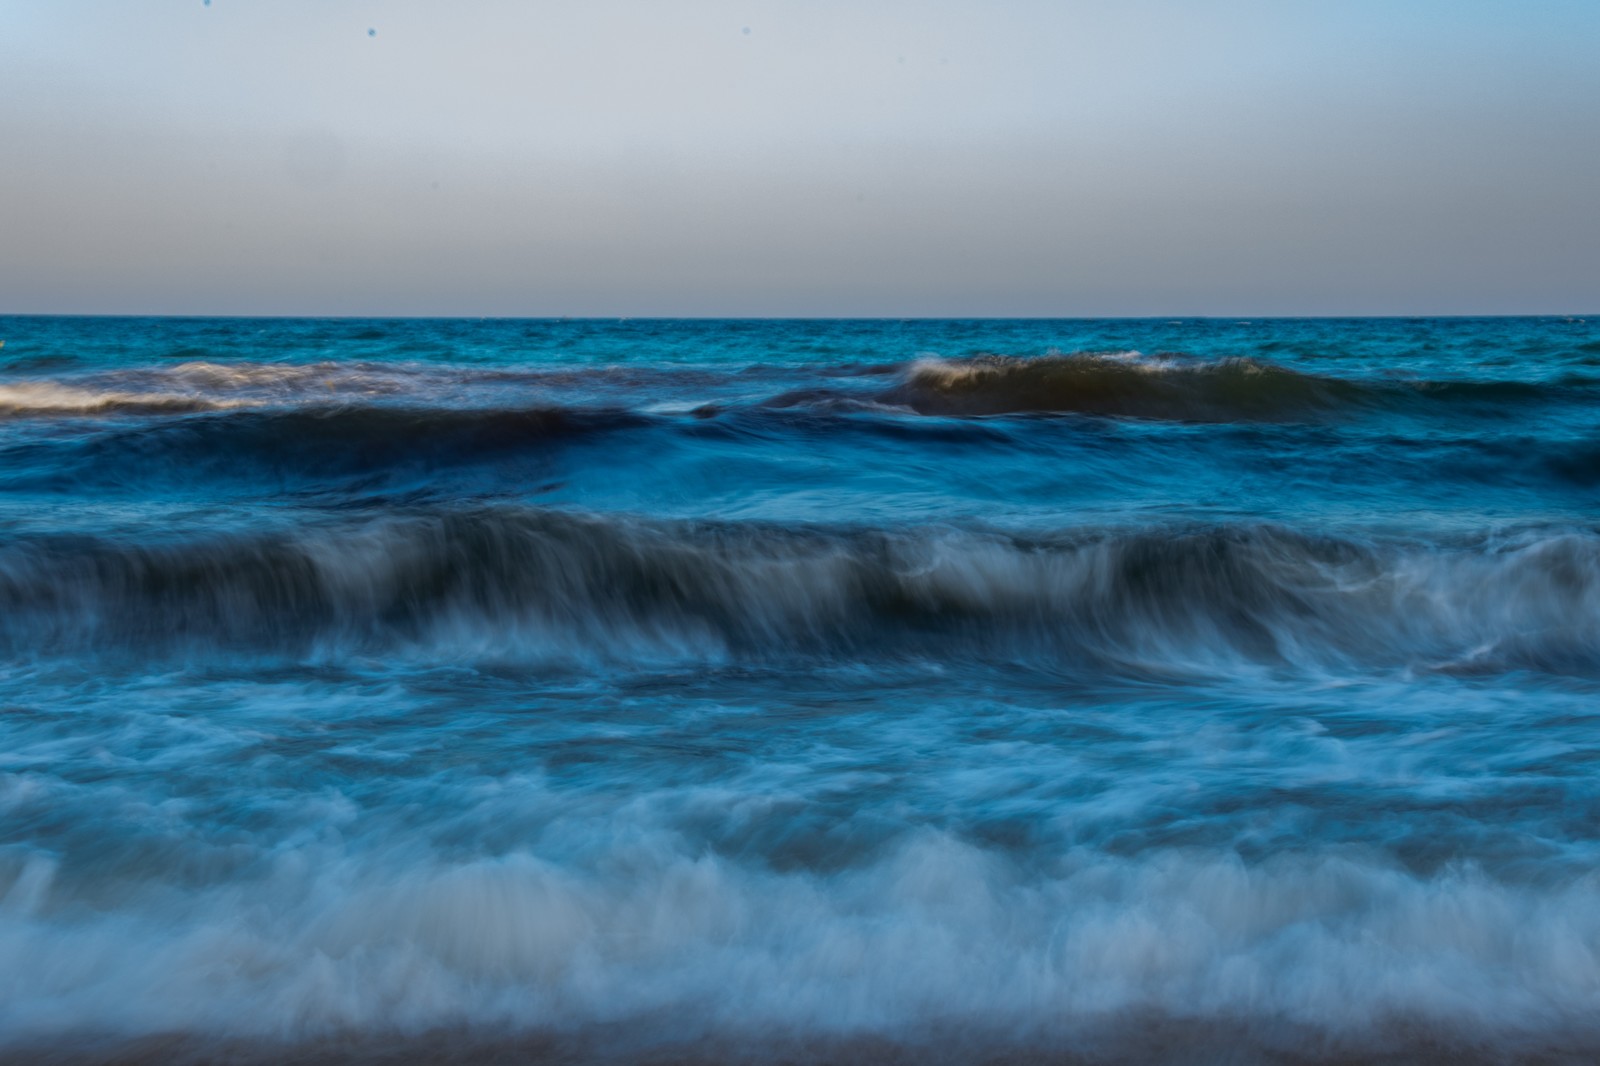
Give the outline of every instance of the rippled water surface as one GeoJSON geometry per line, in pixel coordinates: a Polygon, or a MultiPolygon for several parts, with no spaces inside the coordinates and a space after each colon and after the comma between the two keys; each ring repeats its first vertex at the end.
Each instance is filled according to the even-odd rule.
{"type": "Polygon", "coordinates": [[[1203,1047],[1245,1061],[1589,1059],[1600,1041],[1600,319],[826,322],[0,319],[0,1058],[272,1059],[281,1055],[878,1061],[1042,1059],[1188,1061],[1203,1047]]]}

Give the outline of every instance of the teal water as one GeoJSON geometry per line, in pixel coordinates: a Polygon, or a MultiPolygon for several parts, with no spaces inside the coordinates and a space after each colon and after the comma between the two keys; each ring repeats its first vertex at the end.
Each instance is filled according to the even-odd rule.
{"type": "Polygon", "coordinates": [[[371,321],[0,317],[0,1052],[107,1054],[149,1037],[324,1048],[450,1032],[469,1040],[623,1040],[624,1051],[882,1046],[1109,1057],[1152,1055],[1151,1031],[1221,1032],[1256,1056],[1302,1062],[1446,1048],[1491,1059],[1600,1049],[1600,319],[1029,321],[371,321]]]}

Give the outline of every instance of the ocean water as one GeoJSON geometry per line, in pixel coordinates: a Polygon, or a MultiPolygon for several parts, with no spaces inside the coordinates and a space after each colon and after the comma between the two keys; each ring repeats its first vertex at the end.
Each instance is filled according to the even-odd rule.
{"type": "Polygon", "coordinates": [[[10,317],[0,325],[0,1059],[171,1060],[394,1057],[712,1061],[1285,1061],[1592,1059],[1600,1032],[1600,319],[1033,321],[354,321],[10,317]]]}

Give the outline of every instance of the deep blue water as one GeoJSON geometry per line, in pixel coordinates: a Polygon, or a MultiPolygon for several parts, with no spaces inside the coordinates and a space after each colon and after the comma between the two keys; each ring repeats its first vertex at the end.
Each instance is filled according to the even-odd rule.
{"type": "Polygon", "coordinates": [[[1600,318],[1180,321],[356,321],[0,317],[0,1054],[135,1046],[145,1038],[329,1047],[446,1033],[456,1042],[550,1039],[630,1057],[662,1050],[877,1056],[887,1047],[1162,1057],[1198,1033],[1269,1059],[1356,1058],[1440,1046],[1487,1056],[1589,1054],[1600,1036],[1600,318]]]}

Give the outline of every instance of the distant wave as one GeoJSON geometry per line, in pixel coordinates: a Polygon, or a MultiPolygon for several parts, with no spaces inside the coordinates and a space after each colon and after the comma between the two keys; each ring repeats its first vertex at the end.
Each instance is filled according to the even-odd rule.
{"type": "MultiPolygon", "coordinates": [[[[1585,428],[1580,403],[1532,433],[1526,419],[1508,425],[1500,401],[1481,404],[1482,426],[1443,421],[1426,426],[1369,422],[1359,438],[1308,437],[1299,425],[1239,424],[1241,436],[1127,433],[1114,424],[1047,416],[1000,418],[919,417],[906,406],[824,390],[785,394],[771,402],[719,406],[693,403],[531,402],[519,405],[459,406],[404,397],[359,402],[311,398],[289,405],[124,395],[69,396],[75,407],[33,410],[19,432],[0,440],[0,485],[9,491],[65,492],[204,487],[233,494],[302,490],[476,492],[524,491],[578,476],[605,479],[611,469],[639,474],[642,462],[658,462],[660,488],[695,475],[696,464],[760,442],[765,458],[741,474],[782,477],[779,448],[830,449],[837,461],[931,471],[952,459],[981,465],[980,449],[999,447],[988,462],[997,479],[1027,475],[1022,452],[1032,449],[1039,465],[1074,463],[1077,475],[1094,482],[1159,477],[1182,469],[1203,477],[1215,463],[1259,478],[1264,469],[1290,487],[1312,470],[1366,484],[1388,477],[1424,492],[1544,486],[1558,491],[1587,490],[1600,481],[1600,452],[1594,437],[1575,436],[1585,428]],[[31,432],[61,417],[89,419],[68,433],[31,432]]],[[[1399,410],[1425,410],[1437,401],[1396,395],[1399,410]]],[[[770,490],[776,483],[757,480],[752,491],[770,490]]]]}
{"type": "Polygon", "coordinates": [[[818,367],[486,367],[393,363],[186,363],[52,378],[19,377],[0,385],[0,415],[118,414],[179,415],[212,410],[396,406],[471,411],[509,408],[608,405],[712,414],[728,410],[790,408],[886,415],[902,413],[952,417],[1039,413],[1063,413],[1191,422],[1278,422],[1326,418],[1380,409],[1453,410],[1472,403],[1493,411],[1496,405],[1594,398],[1600,383],[1578,375],[1551,382],[1336,377],[1246,358],[1205,361],[1134,353],[1077,353],[1031,357],[984,356],[967,359],[924,359],[896,366],[818,367]]]}
{"type": "MultiPolygon", "coordinates": [[[[434,367],[421,364],[349,363],[324,362],[299,364],[186,362],[70,375],[56,378],[21,376],[0,382],[0,414],[14,417],[58,415],[177,415],[217,410],[351,407],[356,409],[385,405],[469,410],[496,406],[508,387],[523,386],[518,401],[539,407],[537,388],[551,389],[585,383],[630,384],[634,379],[611,371],[515,370],[467,367],[434,367]]],[[[648,373],[633,375],[648,380],[648,373]]]]}
{"type": "Polygon", "coordinates": [[[1354,408],[1422,398],[1486,401],[1528,400],[1553,395],[1548,387],[1522,382],[1362,380],[1312,374],[1247,358],[1206,361],[1143,357],[1135,353],[1080,353],[1026,358],[990,356],[964,360],[924,360],[911,365],[900,384],[881,397],[927,415],[964,416],[1027,413],[1070,413],[1198,422],[1288,421],[1325,416],[1354,408]]]}
{"type": "Polygon", "coordinates": [[[1547,532],[1452,546],[1356,541],[1258,525],[1070,532],[1034,538],[970,529],[875,530],[785,529],[765,525],[656,522],[549,511],[487,509],[370,519],[291,534],[221,537],[165,544],[55,538],[20,539],[0,550],[0,635],[13,653],[159,648],[250,648],[313,656],[319,647],[545,661],[728,661],[796,656],[849,657],[916,656],[1031,660],[1057,667],[1137,675],[1231,670],[1243,664],[1322,670],[1351,665],[1472,672],[1524,669],[1588,675],[1600,668],[1600,534],[1547,532]]]}
{"type": "Polygon", "coordinates": [[[225,409],[236,405],[224,400],[180,393],[140,392],[76,387],[49,381],[0,384],[0,418],[51,415],[140,414],[184,414],[225,409]]]}

